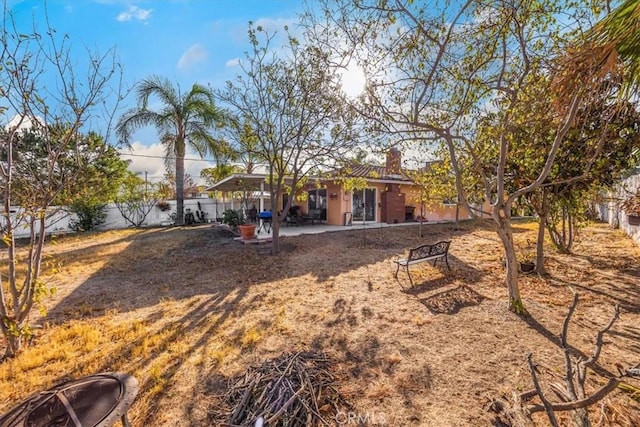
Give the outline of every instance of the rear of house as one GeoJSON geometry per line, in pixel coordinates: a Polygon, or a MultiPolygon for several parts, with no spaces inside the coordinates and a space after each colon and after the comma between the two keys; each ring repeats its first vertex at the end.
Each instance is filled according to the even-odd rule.
{"type": "MultiPolygon", "coordinates": [[[[421,202],[422,189],[407,176],[401,165],[401,153],[396,149],[390,149],[386,156],[385,166],[367,165],[356,165],[336,171],[330,177],[317,180],[296,197],[293,204],[300,206],[303,214],[307,215],[311,212],[321,212],[322,220],[331,225],[346,225],[356,222],[374,223],[378,222],[391,224],[418,221],[436,221],[455,220],[456,216],[463,219],[469,217],[469,213],[455,204],[440,200],[421,202]],[[355,179],[358,183],[355,189],[351,183],[355,179]]],[[[285,206],[286,198],[281,205],[285,206]]]]}

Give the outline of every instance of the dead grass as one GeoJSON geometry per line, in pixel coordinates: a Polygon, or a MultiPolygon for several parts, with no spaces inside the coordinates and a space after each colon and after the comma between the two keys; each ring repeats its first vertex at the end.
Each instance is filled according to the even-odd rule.
{"type": "MultiPolygon", "coordinates": [[[[46,249],[60,271],[48,280],[58,291],[47,303],[49,311],[35,340],[18,358],[0,363],[0,413],[29,395],[65,379],[106,371],[125,371],[139,379],[141,390],[129,414],[135,426],[195,426],[220,425],[212,415],[231,378],[266,360],[291,351],[323,350],[335,361],[339,390],[354,406],[354,414],[344,414],[336,423],[348,420],[368,425],[475,426],[493,424],[493,414],[486,409],[493,398],[532,388],[524,354],[532,351],[545,383],[560,381],[564,361],[558,347],[562,320],[576,290],[582,297],[568,337],[577,354],[591,354],[597,330],[607,323],[616,303],[622,306],[622,316],[607,339],[600,360],[599,374],[616,373],[616,363],[629,366],[640,362],[640,248],[619,232],[599,224],[582,231],[574,255],[559,255],[548,249],[549,277],[523,276],[519,284],[530,316],[522,319],[507,311],[500,244],[489,222],[467,223],[455,228],[451,225],[428,225],[423,238],[418,236],[418,226],[348,231],[283,239],[283,252],[277,257],[259,255],[254,248],[236,243],[223,229],[208,226],[137,231],[127,230],[84,236],[62,236],[46,249]],[[451,272],[425,264],[412,267],[414,288],[402,272],[395,281],[391,260],[410,246],[451,237],[451,272]]],[[[629,383],[592,409],[594,425],[639,425],[638,383],[629,383]]],[[[521,245],[535,238],[535,224],[518,223],[515,235],[521,245]]],[[[591,374],[590,388],[604,382],[601,375],[591,374]]],[[[544,416],[535,416],[536,425],[547,425],[544,416]]]]}

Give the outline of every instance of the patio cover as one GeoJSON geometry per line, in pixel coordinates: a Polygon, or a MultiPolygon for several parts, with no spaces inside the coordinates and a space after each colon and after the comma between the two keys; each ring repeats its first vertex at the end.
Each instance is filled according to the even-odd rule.
{"type": "Polygon", "coordinates": [[[265,200],[270,199],[269,187],[266,182],[268,175],[264,174],[250,174],[236,173],[222,179],[206,189],[206,191],[216,191],[229,192],[246,191],[258,193],[259,203],[259,211],[262,212],[265,207],[265,200]]]}
{"type": "Polygon", "coordinates": [[[222,179],[206,189],[206,191],[221,191],[225,192],[244,191],[268,191],[268,185],[266,184],[267,174],[248,174],[236,173],[222,179]]]}

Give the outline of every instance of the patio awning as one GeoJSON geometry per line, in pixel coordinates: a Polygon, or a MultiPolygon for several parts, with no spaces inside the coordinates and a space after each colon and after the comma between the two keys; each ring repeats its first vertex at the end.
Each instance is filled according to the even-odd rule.
{"type": "Polygon", "coordinates": [[[221,191],[225,192],[244,191],[268,191],[268,185],[266,184],[267,174],[247,174],[237,173],[224,178],[206,189],[206,191],[221,191]]]}

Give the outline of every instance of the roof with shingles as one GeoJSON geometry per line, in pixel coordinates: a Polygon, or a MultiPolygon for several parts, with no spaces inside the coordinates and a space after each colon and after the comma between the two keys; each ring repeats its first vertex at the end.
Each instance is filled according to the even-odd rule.
{"type": "Polygon", "coordinates": [[[413,182],[402,169],[399,174],[391,174],[387,173],[385,166],[358,164],[354,164],[332,171],[329,175],[333,177],[365,178],[365,179],[389,181],[404,182],[413,182]]]}

